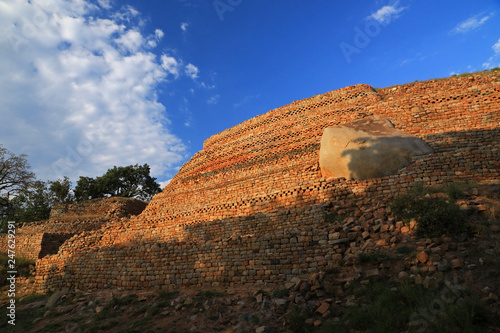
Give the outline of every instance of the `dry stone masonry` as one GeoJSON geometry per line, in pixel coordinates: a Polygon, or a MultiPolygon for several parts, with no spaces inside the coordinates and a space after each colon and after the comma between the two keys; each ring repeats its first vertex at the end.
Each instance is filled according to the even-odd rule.
{"type": "MultiPolygon", "coordinates": [[[[25,259],[34,260],[40,259],[50,254],[56,254],[63,243],[76,234],[86,231],[98,230],[107,225],[113,219],[139,214],[143,211],[147,204],[140,200],[124,198],[105,198],[101,199],[94,199],[79,203],[63,205],[53,205],[49,220],[30,223],[25,223],[16,230],[16,255],[25,259]]],[[[8,236],[0,236],[0,249],[7,249],[8,236]]]]}
{"type": "Polygon", "coordinates": [[[309,98],[265,113],[215,135],[205,141],[203,150],[197,153],[182,168],[162,193],[156,195],[141,215],[129,219],[123,218],[103,226],[98,230],[87,230],[76,234],[61,245],[57,254],[48,255],[37,261],[36,288],[41,292],[74,287],[82,289],[121,287],[128,289],[172,289],[188,285],[207,286],[247,284],[282,283],[304,274],[316,273],[352,259],[358,251],[371,247],[395,246],[410,229],[391,215],[388,205],[395,196],[405,193],[417,182],[433,187],[455,182],[498,183],[500,166],[500,85],[498,72],[481,72],[469,76],[419,82],[381,89],[360,84],[309,98]],[[388,118],[398,129],[428,142],[434,152],[416,160],[393,175],[366,180],[322,177],[318,162],[321,136],[325,128],[377,115],[388,118]]]}

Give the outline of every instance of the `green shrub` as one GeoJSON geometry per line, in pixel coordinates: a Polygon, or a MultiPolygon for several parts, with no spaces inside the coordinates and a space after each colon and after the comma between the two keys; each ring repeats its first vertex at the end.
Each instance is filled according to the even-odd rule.
{"type": "Polygon", "coordinates": [[[490,321],[488,313],[484,305],[477,300],[467,299],[461,299],[460,301],[447,307],[439,319],[431,322],[429,326],[432,331],[445,333],[460,332],[485,332],[485,329],[490,321]]]}
{"type": "Polygon", "coordinates": [[[331,211],[329,212],[325,212],[324,219],[325,223],[332,224],[333,224],[342,220],[342,217],[335,211],[331,211]]]}
{"type": "Polygon", "coordinates": [[[447,195],[449,199],[454,201],[465,196],[464,195],[463,189],[465,185],[463,184],[449,183],[444,189],[444,191],[447,195]]]}
{"type": "Polygon", "coordinates": [[[168,292],[164,290],[162,290],[159,295],[160,298],[166,300],[171,300],[175,298],[179,295],[179,292],[177,291],[172,291],[168,292]]]}
{"type": "Polygon", "coordinates": [[[286,321],[287,327],[291,332],[296,333],[303,333],[312,332],[312,326],[307,325],[304,321],[312,315],[312,314],[305,310],[299,312],[298,310],[294,309],[286,315],[286,321]]]}
{"type": "Polygon", "coordinates": [[[411,219],[415,219],[417,223],[416,232],[417,236],[422,237],[435,237],[447,232],[457,234],[465,231],[465,220],[459,208],[451,201],[449,202],[443,198],[439,197],[433,197],[427,194],[423,195],[423,193],[410,193],[407,195],[396,198],[390,205],[392,211],[397,217],[408,223],[411,219]]]}

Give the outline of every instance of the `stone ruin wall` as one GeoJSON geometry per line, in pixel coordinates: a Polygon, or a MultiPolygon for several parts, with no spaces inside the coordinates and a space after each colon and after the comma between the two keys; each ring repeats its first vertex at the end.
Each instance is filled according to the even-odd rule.
{"type": "Polygon", "coordinates": [[[38,261],[36,281],[39,291],[56,290],[65,287],[91,288],[124,287],[129,289],[152,288],[171,289],[186,285],[210,286],[235,283],[268,283],[284,281],[297,275],[334,267],[340,259],[347,260],[371,241],[385,240],[387,245],[393,245],[399,240],[377,232],[383,230],[399,231],[403,226],[392,218],[386,207],[392,198],[407,191],[416,182],[436,186],[459,181],[498,182],[500,166],[500,82],[495,73],[482,73],[468,76],[422,82],[376,90],[366,85],[353,86],[303,100],[256,117],[207,139],[203,150],[187,162],[162,193],[157,195],[139,217],[116,222],[99,231],[89,231],[73,237],[61,246],[59,253],[38,261]],[[318,166],[319,141],[324,127],[349,122],[374,113],[388,117],[399,129],[423,138],[436,152],[421,158],[396,175],[365,181],[321,178],[318,166]],[[325,223],[325,212],[333,207],[335,211],[352,217],[356,232],[347,232],[342,226],[325,223]],[[371,235],[368,241],[358,236],[362,230],[369,230],[371,235]]]}
{"type": "MultiPolygon", "coordinates": [[[[123,198],[104,198],[89,200],[84,202],[67,205],[53,205],[49,220],[27,223],[22,224],[16,231],[16,256],[31,260],[35,260],[40,259],[50,254],[56,254],[59,248],[63,243],[74,235],[87,231],[98,230],[110,223],[110,218],[117,218],[129,215],[138,215],[144,210],[146,203],[140,200],[123,198]]],[[[0,235],[0,249],[8,249],[8,239],[7,235],[0,235]]]]}
{"type": "Polygon", "coordinates": [[[72,204],[59,204],[52,206],[50,214],[50,220],[67,219],[86,219],[98,217],[123,217],[129,215],[139,215],[147,205],[147,203],[140,200],[127,198],[113,197],[109,198],[102,198],[94,199],[72,204]]]}

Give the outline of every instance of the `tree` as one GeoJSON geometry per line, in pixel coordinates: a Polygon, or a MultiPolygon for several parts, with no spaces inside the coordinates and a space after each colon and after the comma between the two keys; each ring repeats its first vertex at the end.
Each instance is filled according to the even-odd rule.
{"type": "Polygon", "coordinates": [[[49,181],[50,186],[49,187],[49,191],[51,192],[52,196],[51,200],[53,204],[65,204],[70,203],[74,201],[74,196],[71,190],[71,182],[66,175],[63,179],[59,179],[56,181],[49,181]]]}
{"type": "Polygon", "coordinates": [[[111,196],[132,197],[148,201],[156,194],[161,191],[160,185],[156,183],[156,178],[150,176],[150,168],[147,163],[141,166],[137,164],[124,167],[114,167],[110,169],[103,175],[94,179],[89,177],[80,177],[75,188],[75,198],[79,201],[102,197],[111,196]]]}
{"type": "Polygon", "coordinates": [[[8,207],[10,198],[15,196],[22,190],[30,186],[35,181],[35,174],[30,171],[30,167],[24,154],[17,156],[12,153],[0,144],[0,206],[4,209],[8,207]]]}
{"type": "Polygon", "coordinates": [[[48,219],[50,215],[52,200],[52,194],[49,189],[47,183],[38,180],[27,186],[23,187],[14,198],[10,200],[7,212],[7,216],[8,220],[19,222],[30,222],[44,220],[48,219]]]}
{"type": "Polygon", "coordinates": [[[75,188],[75,197],[76,201],[80,201],[89,200],[94,198],[103,197],[103,196],[97,188],[96,180],[90,177],[79,176],[80,177],[75,188]]]}

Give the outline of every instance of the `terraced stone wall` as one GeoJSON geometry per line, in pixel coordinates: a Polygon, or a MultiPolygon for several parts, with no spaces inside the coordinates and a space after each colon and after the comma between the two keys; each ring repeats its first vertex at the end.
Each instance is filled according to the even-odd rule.
{"type": "MultiPolygon", "coordinates": [[[[42,258],[47,255],[57,253],[60,246],[68,239],[74,235],[86,231],[98,230],[110,223],[110,219],[115,219],[126,216],[139,214],[144,210],[146,203],[140,200],[125,198],[103,198],[67,205],[55,205],[51,211],[51,215],[49,220],[27,223],[18,223],[19,227],[16,230],[16,255],[27,259],[34,260],[42,258]]],[[[8,247],[8,235],[0,235],[0,252],[7,252],[8,247]]]]}
{"type": "Polygon", "coordinates": [[[450,182],[498,182],[500,166],[500,83],[495,73],[479,73],[470,76],[420,82],[382,89],[374,89],[366,85],[353,86],[310,98],[266,113],[207,139],[203,150],[187,162],[162,193],[156,196],[140,216],[111,224],[98,231],[90,231],[75,236],[62,245],[57,255],[48,256],[37,262],[37,285],[40,291],[55,290],[63,287],[96,288],[119,286],[130,288],[175,288],[181,285],[214,285],[222,283],[262,283],[284,281],[294,275],[317,271],[350,259],[357,252],[368,246],[395,246],[407,229],[392,218],[388,205],[394,196],[404,193],[417,182],[432,186],[441,186],[450,182]],[[367,181],[356,181],[341,179],[322,179],[318,167],[319,142],[324,127],[347,122],[377,113],[388,117],[398,128],[420,137],[430,144],[435,152],[419,159],[396,175],[367,181]],[[331,223],[329,215],[332,210],[344,216],[340,222],[331,223]]]}

